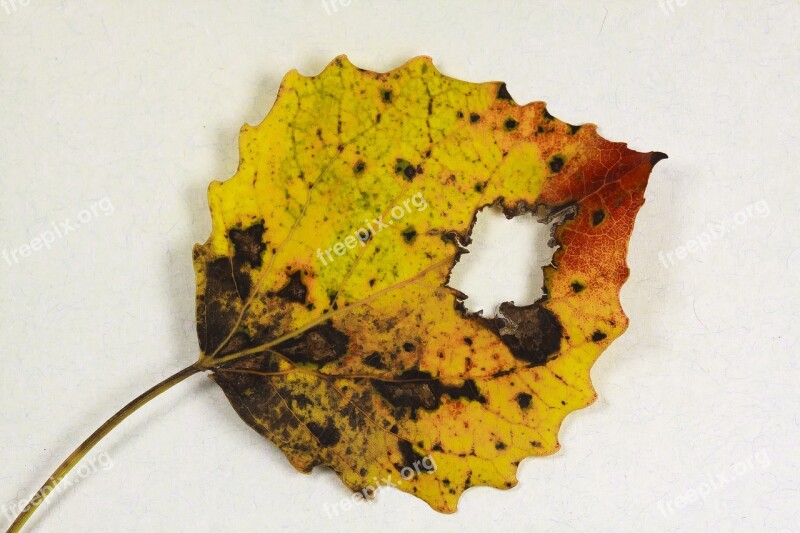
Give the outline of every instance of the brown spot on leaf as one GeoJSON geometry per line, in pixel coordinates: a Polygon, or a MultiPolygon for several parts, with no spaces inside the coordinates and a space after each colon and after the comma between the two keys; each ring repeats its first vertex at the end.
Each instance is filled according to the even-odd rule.
{"type": "Polygon", "coordinates": [[[365,364],[373,368],[380,369],[386,369],[387,367],[383,362],[381,354],[378,352],[374,352],[368,356],[364,360],[364,364],[365,364]]]}
{"type": "Polygon", "coordinates": [[[339,431],[335,426],[334,421],[332,417],[328,417],[324,426],[316,423],[317,422],[309,422],[307,426],[309,430],[319,442],[322,447],[330,447],[335,445],[341,440],[341,435],[339,431]]]}
{"type": "Polygon", "coordinates": [[[250,294],[252,282],[249,273],[252,268],[259,268],[262,264],[262,255],[266,248],[266,244],[262,240],[265,230],[263,220],[245,229],[233,228],[229,230],[228,235],[234,247],[234,254],[231,260],[233,276],[235,281],[238,297],[244,301],[250,294]]]}
{"type": "Polygon", "coordinates": [[[234,261],[248,264],[254,268],[258,268],[262,265],[261,255],[267,247],[262,239],[265,229],[263,220],[245,229],[230,229],[228,233],[230,239],[234,247],[234,261]]]}
{"type": "Polygon", "coordinates": [[[550,170],[554,173],[558,173],[562,169],[564,165],[564,159],[560,156],[553,156],[549,162],[549,166],[550,170]]]}
{"type": "Polygon", "coordinates": [[[598,342],[604,340],[607,336],[606,334],[598,330],[592,334],[591,339],[594,342],[598,342]]]}
{"type": "Polygon", "coordinates": [[[525,409],[529,408],[532,400],[532,395],[527,393],[521,392],[516,395],[516,400],[521,409],[525,409]]]}
{"type": "Polygon", "coordinates": [[[538,304],[518,308],[508,301],[500,305],[498,315],[494,320],[495,327],[502,340],[508,347],[515,357],[532,365],[543,365],[559,350],[563,333],[563,329],[555,314],[538,304]]]}
{"type": "Polygon", "coordinates": [[[417,235],[416,230],[412,227],[408,227],[401,233],[406,243],[411,244],[416,239],[417,235]]]}
{"type": "MultiPolygon", "coordinates": [[[[403,463],[399,465],[395,465],[395,467],[400,473],[405,468],[410,468],[416,472],[414,469],[414,465],[420,466],[424,458],[423,456],[415,451],[413,445],[406,441],[402,440],[398,442],[398,447],[403,459],[403,463]]],[[[424,471],[424,469],[420,469],[420,471],[424,471]]]]}
{"type": "Polygon", "coordinates": [[[438,379],[432,377],[429,373],[416,370],[408,370],[401,374],[396,381],[372,379],[372,383],[375,388],[389,403],[398,408],[408,408],[411,412],[412,418],[416,418],[416,411],[420,409],[433,410],[441,404],[442,397],[446,395],[453,399],[464,399],[481,403],[486,401],[485,397],[480,393],[476,384],[473,379],[466,379],[461,386],[446,385],[438,379]]]}
{"type": "Polygon", "coordinates": [[[294,362],[307,362],[321,365],[337,359],[346,354],[349,343],[349,337],[332,326],[331,321],[309,329],[301,335],[278,344],[274,349],[294,362]]]}
{"type": "Polygon", "coordinates": [[[237,285],[235,281],[231,262],[228,258],[222,257],[206,263],[206,277],[208,281],[203,301],[203,306],[198,308],[197,330],[201,349],[204,354],[213,352],[233,328],[233,325],[238,314],[236,308],[230,305],[229,301],[238,297],[237,285]]]}
{"type": "Polygon", "coordinates": [[[411,163],[403,159],[397,159],[394,169],[395,173],[402,174],[406,181],[411,181],[421,169],[419,167],[415,168],[411,163]]]}
{"type": "Polygon", "coordinates": [[[304,394],[296,394],[298,395],[293,395],[287,400],[294,402],[297,408],[301,409],[305,409],[312,404],[311,400],[304,394]]]}
{"type": "Polygon", "coordinates": [[[307,297],[307,288],[302,280],[302,275],[300,271],[296,271],[289,275],[289,280],[284,287],[279,290],[276,295],[282,298],[290,301],[305,304],[307,297]]]}

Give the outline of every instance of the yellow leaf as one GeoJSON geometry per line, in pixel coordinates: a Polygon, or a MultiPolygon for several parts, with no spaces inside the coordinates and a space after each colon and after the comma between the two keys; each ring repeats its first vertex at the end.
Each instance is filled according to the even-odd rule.
{"type": "Polygon", "coordinates": [[[386,480],[444,512],[455,511],[460,494],[469,486],[513,487],[518,463],[527,456],[551,454],[558,449],[558,428],[566,415],[595,401],[589,370],[598,355],[627,328],[618,293],[628,274],[626,248],[651,168],[664,154],[636,152],[598,136],[594,125],[573,126],[553,118],[541,102],[517,106],[502,83],[469,83],[442,76],[427,57],[416,58],[388,74],[363,71],[341,56],[314,78],[290,72],[283,81],[274,107],[261,124],[241,128],[239,170],[231,180],[211,183],[208,194],[214,228],[206,244],[195,247],[198,331],[202,352],[199,365],[209,370],[243,420],[278,446],[297,469],[307,472],[317,465],[330,465],[350,489],[370,493],[386,480]],[[560,246],[545,273],[545,297],[526,308],[503,303],[495,319],[465,313],[462,294],[446,286],[449,272],[462,252],[479,209],[497,204],[510,216],[532,211],[544,220],[561,217],[554,235],[560,246]]]}

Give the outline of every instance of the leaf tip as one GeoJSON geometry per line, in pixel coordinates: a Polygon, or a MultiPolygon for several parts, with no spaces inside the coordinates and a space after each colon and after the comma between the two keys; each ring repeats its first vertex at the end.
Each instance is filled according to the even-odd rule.
{"type": "Polygon", "coordinates": [[[411,58],[395,70],[407,70],[418,71],[424,73],[429,72],[435,75],[443,76],[442,75],[441,71],[434,65],[432,57],[427,55],[421,55],[411,58]]]}
{"type": "Polygon", "coordinates": [[[340,54],[334,58],[329,64],[329,66],[334,66],[351,65],[352,67],[353,63],[350,60],[347,54],[340,54]]]}
{"type": "Polygon", "coordinates": [[[651,167],[653,167],[660,161],[668,158],[668,155],[662,152],[656,152],[650,152],[650,159],[651,167]]]}

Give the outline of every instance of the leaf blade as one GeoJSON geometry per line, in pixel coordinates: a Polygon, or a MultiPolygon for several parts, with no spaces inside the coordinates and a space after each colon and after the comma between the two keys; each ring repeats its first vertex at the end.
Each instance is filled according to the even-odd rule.
{"type": "Polygon", "coordinates": [[[619,303],[618,290],[629,274],[625,259],[628,239],[657,153],[643,154],[598,137],[594,125],[572,126],[552,117],[541,102],[518,106],[500,83],[473,84],[442,76],[427,58],[417,58],[385,74],[362,71],[340,56],[315,78],[289,73],[281,85],[275,106],[261,125],[242,128],[240,167],[233,179],[209,187],[213,227],[208,243],[194,248],[198,281],[198,330],[204,363],[244,421],[278,445],[297,469],[307,472],[316,465],[329,465],[356,492],[429,457],[437,470],[403,479],[398,488],[419,496],[440,512],[454,512],[461,492],[474,484],[506,488],[516,485],[516,466],[525,456],[550,454],[558,449],[558,428],[566,415],[596,399],[588,370],[605,347],[625,330],[628,321],[619,303]],[[568,207],[571,217],[556,227],[555,238],[560,244],[551,267],[545,267],[545,298],[528,307],[501,306],[502,317],[492,320],[464,313],[461,294],[446,286],[449,272],[468,240],[477,209],[498,203],[509,216],[529,211],[552,216],[568,207]]]}

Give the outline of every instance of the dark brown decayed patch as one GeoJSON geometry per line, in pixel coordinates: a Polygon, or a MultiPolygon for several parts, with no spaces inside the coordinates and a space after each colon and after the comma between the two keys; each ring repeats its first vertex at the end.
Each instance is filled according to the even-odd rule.
{"type": "Polygon", "coordinates": [[[594,342],[598,342],[604,340],[607,336],[606,334],[598,330],[592,334],[591,339],[594,342]]]}
{"type": "Polygon", "coordinates": [[[517,307],[508,301],[500,305],[498,315],[493,321],[495,330],[515,357],[532,365],[543,365],[549,360],[551,356],[558,353],[563,335],[563,329],[555,314],[538,304],[521,307],[517,307]]]}
{"type": "Polygon", "coordinates": [[[553,173],[558,173],[563,168],[564,164],[564,159],[560,156],[554,156],[549,162],[549,167],[553,173]]]}
{"type": "Polygon", "coordinates": [[[302,273],[299,271],[295,271],[289,275],[289,280],[284,287],[282,287],[275,295],[290,301],[300,303],[306,303],[307,295],[307,288],[302,280],[302,273]]]}
{"type": "Polygon", "coordinates": [[[274,349],[294,362],[306,362],[321,365],[337,359],[345,355],[349,345],[349,336],[333,327],[330,320],[323,324],[313,327],[301,335],[278,344],[274,349]]]}
{"type": "Polygon", "coordinates": [[[241,229],[234,228],[229,230],[228,235],[234,247],[234,254],[231,260],[234,280],[236,284],[236,292],[241,300],[247,299],[252,288],[250,270],[259,268],[262,264],[262,255],[266,248],[266,244],[262,241],[265,230],[263,220],[247,228],[241,229]]]}
{"type": "Polygon", "coordinates": [[[470,379],[464,381],[460,386],[446,385],[440,380],[432,377],[430,373],[417,370],[406,370],[397,379],[392,381],[375,379],[371,380],[372,386],[391,404],[397,408],[410,410],[412,418],[416,418],[415,412],[419,409],[432,410],[438,408],[441,404],[442,397],[446,395],[453,399],[463,399],[484,403],[486,400],[480,392],[474,380],[470,379]]]}
{"type": "Polygon", "coordinates": [[[521,392],[516,395],[516,400],[520,408],[525,409],[529,408],[532,400],[532,395],[527,393],[521,392]]]}
{"type": "MultiPolygon", "coordinates": [[[[398,472],[402,472],[403,468],[412,468],[416,474],[416,471],[414,465],[420,466],[424,458],[423,456],[415,451],[412,444],[404,440],[400,440],[398,443],[398,448],[402,456],[402,464],[396,464],[394,465],[398,472]]],[[[425,471],[424,468],[420,468],[421,473],[425,471]]]]}
{"type": "Polygon", "coordinates": [[[422,167],[414,167],[414,165],[407,161],[402,159],[397,159],[394,169],[396,174],[402,174],[406,181],[411,181],[420,171],[422,167]]]}
{"type": "Polygon", "coordinates": [[[417,236],[417,232],[414,228],[410,226],[404,230],[401,234],[403,237],[406,243],[410,244],[413,243],[417,236]]]}
{"type": "Polygon", "coordinates": [[[374,352],[368,356],[364,360],[364,364],[373,368],[380,369],[387,369],[386,365],[385,365],[379,352],[374,352]]]}
{"type": "Polygon", "coordinates": [[[336,427],[332,417],[328,417],[324,426],[313,422],[306,423],[309,430],[323,447],[330,447],[335,445],[341,440],[341,433],[336,427]]]}
{"type": "Polygon", "coordinates": [[[230,229],[228,233],[230,239],[234,247],[234,259],[247,264],[256,269],[262,265],[261,255],[267,247],[262,240],[265,229],[263,220],[245,229],[230,229]]]}
{"type": "MultiPolygon", "coordinates": [[[[229,372],[221,369],[211,373],[211,378],[222,388],[235,410],[245,422],[268,438],[290,439],[292,431],[298,430],[302,426],[301,417],[291,409],[302,411],[309,407],[309,398],[279,384],[275,384],[279,394],[271,387],[264,387],[264,380],[269,378],[254,373],[242,372],[229,372]],[[292,407],[287,409],[284,399],[292,407]]],[[[275,372],[279,366],[273,355],[267,355],[248,360],[240,365],[239,369],[261,372],[275,372]]],[[[297,453],[311,453],[312,449],[307,442],[292,442],[291,446],[297,453]]],[[[336,434],[332,432],[324,434],[325,427],[320,432],[325,442],[332,442],[336,434]]]]}
{"type": "Polygon", "coordinates": [[[238,313],[237,309],[228,303],[238,297],[238,293],[230,260],[223,257],[206,263],[206,274],[207,282],[202,307],[198,307],[198,313],[197,326],[200,348],[203,353],[211,353],[216,349],[232,329],[232,325],[238,313]]]}

